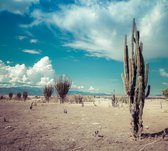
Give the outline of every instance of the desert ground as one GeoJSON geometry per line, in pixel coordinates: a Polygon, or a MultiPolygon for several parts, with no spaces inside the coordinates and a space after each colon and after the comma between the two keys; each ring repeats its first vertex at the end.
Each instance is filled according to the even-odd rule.
{"type": "Polygon", "coordinates": [[[61,104],[53,100],[48,103],[44,103],[38,99],[33,98],[25,101],[9,100],[0,100],[0,151],[56,151],[107,151],[146,151],[150,150],[157,151],[168,151],[168,101],[162,99],[146,100],[143,117],[143,122],[144,126],[143,135],[141,140],[134,140],[131,135],[130,124],[129,104],[121,103],[121,101],[117,107],[112,107],[110,99],[94,98],[94,102],[85,102],[83,108],[81,104],[69,103],[61,104]],[[32,101],[36,102],[31,110],[30,107],[32,101]],[[63,113],[65,108],[68,113],[63,113]]]}

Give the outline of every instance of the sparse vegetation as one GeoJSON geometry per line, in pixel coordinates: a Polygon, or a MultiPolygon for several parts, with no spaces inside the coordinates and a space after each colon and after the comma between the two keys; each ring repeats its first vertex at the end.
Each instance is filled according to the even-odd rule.
{"type": "Polygon", "coordinates": [[[131,119],[132,133],[135,138],[140,138],[142,133],[143,127],[143,122],[142,117],[144,105],[145,98],[149,96],[150,90],[150,85],[147,85],[148,81],[148,72],[149,66],[147,63],[145,67],[145,64],[144,59],[142,54],[143,46],[142,42],[138,42],[140,41],[140,33],[137,29],[135,19],[133,20],[132,37],[132,48],[131,57],[129,58],[128,48],[127,41],[127,36],[125,36],[125,40],[124,59],[124,73],[123,80],[125,85],[125,89],[126,93],[129,97],[129,103],[130,107],[131,119]],[[145,96],[145,91],[147,87],[147,91],[145,96]]]}
{"type": "Polygon", "coordinates": [[[60,76],[58,80],[56,82],[55,86],[58,96],[59,94],[60,99],[60,103],[64,103],[66,96],[71,86],[71,82],[72,83],[70,79],[68,77],[61,75],[63,76],[60,76]]]}
{"type": "Polygon", "coordinates": [[[28,92],[24,91],[23,94],[23,100],[25,101],[26,100],[28,96],[28,92]]]}
{"type": "MultiPolygon", "coordinates": [[[[148,112],[145,116],[145,124],[144,126],[145,132],[141,141],[133,141],[130,137],[129,129],[127,124],[130,116],[128,113],[129,105],[124,105],[123,109],[119,108],[114,109],[108,106],[111,101],[110,97],[96,97],[95,99],[100,100],[102,104],[97,103],[98,107],[93,107],[93,102],[86,102],[84,109],[78,105],[67,104],[65,105],[54,105],[49,103],[48,105],[42,104],[39,101],[39,105],[37,108],[34,103],[37,100],[32,97],[32,100],[27,101],[27,103],[22,102],[18,103],[9,101],[0,101],[0,106],[1,116],[0,118],[2,127],[1,130],[1,148],[14,151],[23,150],[58,150],[56,149],[65,150],[83,150],[83,146],[85,150],[128,150],[137,151],[147,144],[152,143],[157,141],[157,143],[150,146],[146,146],[144,150],[154,150],[163,151],[167,150],[168,131],[163,130],[167,127],[167,118],[168,112],[161,112],[160,105],[156,97],[154,101],[148,101],[144,110],[148,112]],[[31,136],[35,139],[31,140],[31,145],[24,145],[22,143],[30,140],[24,135],[26,134],[31,136]],[[16,140],[20,140],[21,137],[22,141],[18,141],[17,143],[4,143],[7,142],[12,142],[16,140]],[[42,144],[45,142],[45,146],[36,144],[42,144]],[[69,141],[70,147],[67,144],[67,140],[69,141]],[[49,134],[53,133],[52,138],[49,134]],[[48,139],[50,139],[50,141],[44,141],[48,139]],[[156,123],[157,119],[160,121],[156,123]],[[102,105],[106,104],[106,107],[102,105]],[[20,150],[18,146],[22,148],[20,150]],[[34,132],[32,133],[26,133],[29,132],[34,132]],[[25,133],[25,128],[27,130],[25,133]],[[43,136],[43,139],[40,137],[43,136]],[[101,143],[101,146],[98,144],[101,143]],[[82,139],[82,141],[78,141],[82,139]],[[71,145],[76,144],[73,146],[71,145]]],[[[162,111],[167,111],[167,102],[164,101],[162,111]]],[[[88,97],[87,95],[82,97],[88,97]]],[[[115,97],[118,99],[118,96],[115,97]]]]}
{"type": "Polygon", "coordinates": [[[12,99],[13,95],[13,93],[11,91],[8,95],[10,100],[12,99]]]}
{"type": "Polygon", "coordinates": [[[47,102],[48,101],[49,103],[49,100],[53,92],[53,86],[51,85],[47,85],[49,86],[45,86],[43,92],[44,96],[47,102]]]}

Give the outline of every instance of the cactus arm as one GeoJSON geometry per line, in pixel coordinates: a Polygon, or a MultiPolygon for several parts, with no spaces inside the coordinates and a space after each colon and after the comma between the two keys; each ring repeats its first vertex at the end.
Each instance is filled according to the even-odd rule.
{"type": "Polygon", "coordinates": [[[144,81],[145,89],[147,87],[148,79],[149,66],[149,64],[146,64],[145,70],[145,74],[144,81]]]}
{"type": "Polygon", "coordinates": [[[132,32],[132,37],[131,41],[132,47],[132,59],[134,56],[134,44],[135,40],[134,36],[135,26],[135,18],[133,19],[132,32]]]}
{"type": "Polygon", "coordinates": [[[143,93],[143,80],[142,76],[138,76],[138,87],[139,91],[138,96],[138,101],[139,103],[142,99],[143,93]]]}
{"type": "Polygon", "coordinates": [[[132,79],[132,75],[133,77],[132,72],[132,59],[129,59],[129,91],[131,94],[132,90],[132,81],[133,83],[132,79]]]}
{"type": "Polygon", "coordinates": [[[129,94],[129,62],[128,58],[129,58],[128,52],[127,39],[127,35],[125,35],[125,41],[124,56],[124,77],[125,85],[126,93],[129,94]]]}

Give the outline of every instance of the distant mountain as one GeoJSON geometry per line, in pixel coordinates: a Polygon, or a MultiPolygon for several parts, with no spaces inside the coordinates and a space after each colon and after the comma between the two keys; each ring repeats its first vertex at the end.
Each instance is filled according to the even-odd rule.
{"type": "Polygon", "coordinates": [[[99,96],[108,96],[111,94],[102,93],[98,93],[90,92],[80,91],[70,90],[68,94],[71,95],[78,94],[82,95],[86,95],[99,96]]]}
{"type": "MultiPolygon", "coordinates": [[[[0,95],[8,94],[9,92],[13,92],[11,93],[15,94],[19,92],[21,92],[21,93],[25,91],[27,91],[29,95],[38,96],[42,96],[43,94],[43,88],[35,87],[11,87],[9,88],[0,88],[0,95]]],[[[98,96],[108,96],[111,94],[99,93],[94,93],[82,91],[70,90],[68,94],[69,95],[79,94],[82,95],[91,95],[95,96],[93,95],[98,96]]],[[[53,95],[57,95],[56,94],[55,90],[53,95]]]]}
{"type": "Polygon", "coordinates": [[[15,94],[19,92],[21,92],[21,93],[25,91],[27,91],[29,95],[35,95],[39,96],[43,95],[43,89],[42,88],[30,87],[12,87],[8,88],[0,88],[0,94],[8,94],[9,92],[13,92],[11,93],[15,94]]]}

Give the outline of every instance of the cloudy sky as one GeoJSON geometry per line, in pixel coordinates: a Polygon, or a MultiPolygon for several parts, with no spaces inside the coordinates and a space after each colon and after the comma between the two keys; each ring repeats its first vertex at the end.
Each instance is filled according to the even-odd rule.
{"type": "Polygon", "coordinates": [[[149,80],[149,84],[151,84],[151,95],[160,94],[162,90],[168,86],[168,10],[168,4],[167,0],[0,0],[0,87],[27,86],[43,86],[46,84],[53,83],[60,75],[65,74],[71,78],[73,82],[73,89],[84,91],[101,92],[111,93],[115,89],[116,94],[124,94],[123,85],[121,78],[121,74],[123,71],[123,51],[124,35],[127,34],[130,39],[132,19],[136,18],[137,25],[141,35],[141,39],[144,45],[143,52],[146,62],[150,63],[149,80]]]}

